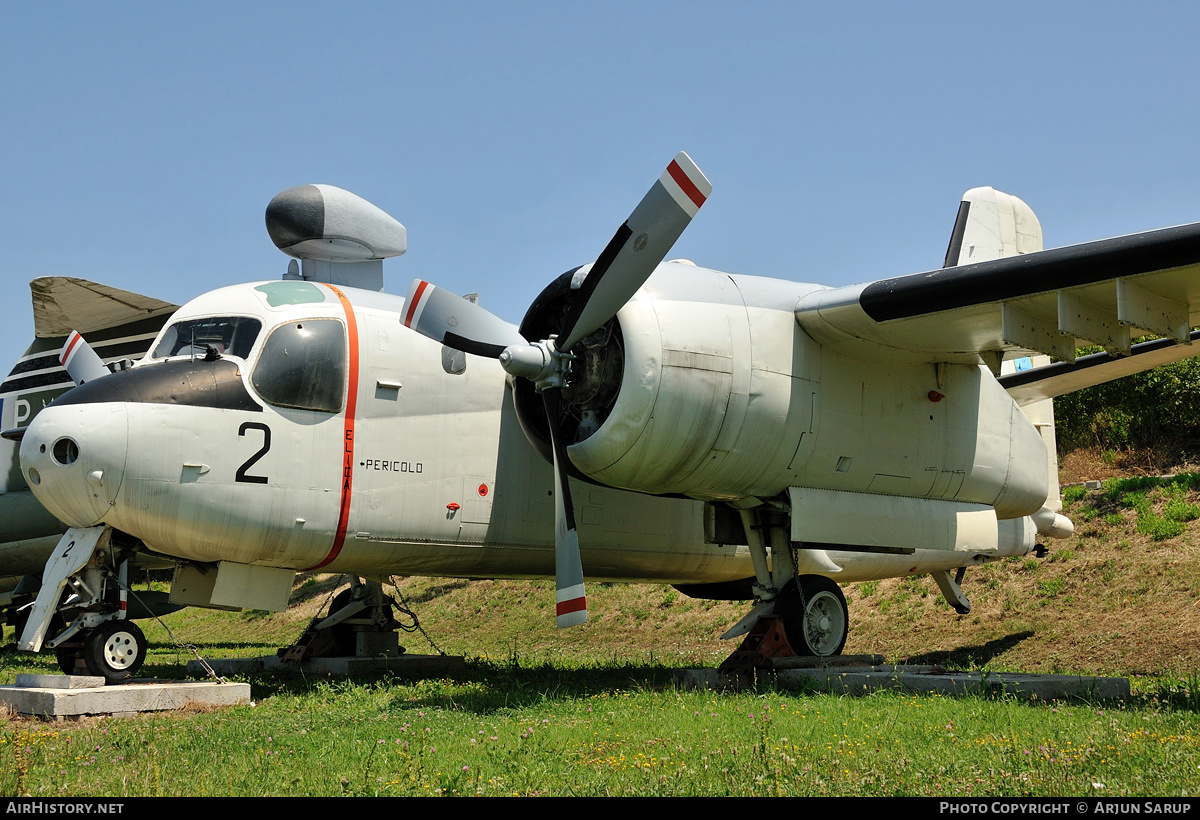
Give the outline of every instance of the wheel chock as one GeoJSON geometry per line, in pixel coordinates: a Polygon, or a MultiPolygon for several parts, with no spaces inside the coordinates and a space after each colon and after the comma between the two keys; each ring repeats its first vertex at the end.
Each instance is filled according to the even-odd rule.
{"type": "Polygon", "coordinates": [[[796,653],[788,641],[782,619],[776,615],[760,617],[737,649],[718,668],[719,673],[731,673],[767,667],[770,658],[797,657],[796,653]]]}

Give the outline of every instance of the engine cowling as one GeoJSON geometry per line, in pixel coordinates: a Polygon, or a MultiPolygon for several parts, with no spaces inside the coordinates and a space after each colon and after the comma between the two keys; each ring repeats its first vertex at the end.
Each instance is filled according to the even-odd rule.
{"type": "MultiPolygon", "coordinates": [[[[788,310],[764,310],[756,318],[756,331],[784,344],[777,363],[752,351],[750,315],[738,286],[729,275],[678,262],[662,265],[641,290],[610,322],[570,351],[575,358],[563,389],[568,452],[577,474],[603,484],[642,492],[731,501],[768,489],[771,495],[787,485],[756,486],[758,478],[778,469],[780,436],[796,441],[808,424],[812,401],[793,401],[799,380],[793,378],[795,324],[788,310]]],[[[575,270],[560,277],[534,302],[520,328],[527,338],[544,338],[556,329],[571,300],[573,287],[581,278],[575,270]]],[[[548,434],[533,385],[516,382],[518,416],[530,440],[549,457],[548,434]]]]}

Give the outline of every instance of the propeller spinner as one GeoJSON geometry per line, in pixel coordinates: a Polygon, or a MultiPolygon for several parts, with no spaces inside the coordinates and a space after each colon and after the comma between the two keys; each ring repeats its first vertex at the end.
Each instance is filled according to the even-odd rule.
{"type": "Polygon", "coordinates": [[[550,430],[555,473],[556,615],[559,628],[581,624],[587,620],[586,598],[576,525],[568,481],[567,453],[562,431],[561,390],[572,346],[608,322],[650,277],[711,193],[711,184],[687,154],[680,151],[623,224],[589,270],[558,335],[535,343],[527,342],[514,327],[475,304],[440,289],[423,280],[414,280],[408,294],[402,323],[429,338],[468,353],[497,358],[508,374],[533,380],[542,397],[550,430]]]}

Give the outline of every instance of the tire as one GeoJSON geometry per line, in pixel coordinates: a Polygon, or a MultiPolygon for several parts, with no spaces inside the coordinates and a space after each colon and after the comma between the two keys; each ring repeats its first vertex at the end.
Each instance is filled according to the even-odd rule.
{"type": "Polygon", "coordinates": [[[774,613],[783,619],[785,632],[792,647],[800,656],[832,657],[842,653],[848,634],[848,610],[843,593],[838,585],[824,576],[809,575],[789,581],[777,597],[774,613]]]}
{"type": "Polygon", "coordinates": [[[61,671],[66,675],[75,675],[80,674],[76,668],[76,662],[81,656],[77,645],[70,648],[60,648],[55,651],[57,663],[61,671]]]}
{"type": "MultiPolygon", "coordinates": [[[[334,626],[329,629],[334,646],[334,657],[354,657],[356,653],[357,639],[353,627],[343,622],[334,626]]],[[[332,616],[351,603],[352,599],[352,589],[346,589],[336,595],[331,602],[328,615],[332,616]]]]}
{"type": "Polygon", "coordinates": [[[92,674],[104,677],[108,684],[119,683],[130,679],[141,667],[146,657],[147,641],[141,629],[134,622],[122,620],[112,620],[104,623],[90,632],[85,639],[83,653],[85,664],[92,674]]]}

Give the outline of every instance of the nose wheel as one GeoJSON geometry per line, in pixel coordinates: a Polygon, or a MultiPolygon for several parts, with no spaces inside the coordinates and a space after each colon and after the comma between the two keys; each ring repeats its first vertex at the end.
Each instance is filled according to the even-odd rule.
{"type": "Polygon", "coordinates": [[[146,657],[147,641],[141,629],[133,622],[122,620],[111,620],[103,623],[91,631],[83,640],[82,655],[85,666],[90,674],[104,677],[107,684],[120,683],[129,680],[141,667],[146,657]]]}

